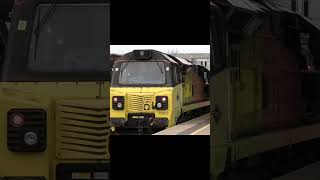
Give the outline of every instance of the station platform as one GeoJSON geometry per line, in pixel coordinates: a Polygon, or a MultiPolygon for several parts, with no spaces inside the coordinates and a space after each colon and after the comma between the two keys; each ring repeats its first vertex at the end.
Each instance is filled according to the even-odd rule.
{"type": "Polygon", "coordinates": [[[210,135],[210,118],[209,113],[208,113],[188,121],[170,128],[164,130],[156,133],[152,135],[210,135]]]}

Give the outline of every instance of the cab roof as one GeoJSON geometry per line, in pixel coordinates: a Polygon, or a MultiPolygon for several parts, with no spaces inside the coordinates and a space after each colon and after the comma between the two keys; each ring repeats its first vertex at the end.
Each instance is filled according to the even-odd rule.
{"type": "Polygon", "coordinates": [[[194,64],[191,61],[177,57],[155,50],[151,49],[137,49],[125,54],[121,57],[116,60],[133,60],[133,61],[137,60],[141,61],[158,60],[163,60],[168,61],[168,62],[182,65],[186,65],[190,66],[194,64]]]}

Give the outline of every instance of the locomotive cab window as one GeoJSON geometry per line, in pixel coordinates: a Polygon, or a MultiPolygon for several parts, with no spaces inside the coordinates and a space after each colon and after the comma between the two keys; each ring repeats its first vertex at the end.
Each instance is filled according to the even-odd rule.
{"type": "Polygon", "coordinates": [[[25,12],[18,17],[23,20],[18,21],[18,31],[12,31],[9,38],[14,36],[17,38],[11,38],[11,44],[8,43],[8,49],[15,49],[14,51],[8,50],[3,69],[3,81],[21,81],[25,82],[34,81],[90,81],[105,80],[109,78],[108,72],[110,65],[106,59],[109,59],[109,52],[107,44],[109,44],[109,5],[102,3],[86,3],[88,4],[64,3],[51,4],[43,3],[38,3],[32,8],[26,8],[25,12]],[[21,43],[25,44],[23,47],[21,43]]]}
{"type": "Polygon", "coordinates": [[[33,71],[58,72],[75,72],[73,71],[82,72],[104,72],[107,68],[107,62],[105,59],[105,46],[102,44],[106,41],[100,35],[106,33],[106,24],[100,23],[100,21],[92,21],[92,19],[98,19],[105,20],[105,7],[98,5],[82,5],[76,9],[71,5],[58,5],[53,12],[53,5],[45,5],[43,4],[38,6],[37,13],[35,17],[35,23],[32,42],[33,44],[30,50],[29,64],[29,69],[33,71]],[[47,23],[42,22],[48,15],[51,10],[53,13],[47,21],[47,23]],[[65,15],[72,11],[72,15],[67,16],[65,15]],[[90,34],[90,36],[82,36],[82,34],[90,34]],[[99,26],[102,25],[102,28],[93,28],[99,26]],[[80,37],[81,37],[81,40],[74,41],[80,37]],[[86,13],[92,14],[89,17],[86,13]],[[85,15],[82,12],[86,12],[85,15]]]}
{"type": "Polygon", "coordinates": [[[165,79],[165,66],[163,62],[153,61],[151,62],[138,61],[134,62],[125,62],[121,63],[119,76],[118,83],[124,85],[145,84],[151,84],[160,85],[165,84],[166,80],[165,79]]]}

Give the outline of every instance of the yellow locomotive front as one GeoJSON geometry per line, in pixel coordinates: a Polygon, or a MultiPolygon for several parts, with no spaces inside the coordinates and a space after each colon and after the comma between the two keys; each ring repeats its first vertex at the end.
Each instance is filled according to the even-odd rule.
{"type": "Polygon", "coordinates": [[[173,61],[168,60],[166,56],[159,52],[151,50],[136,50],[123,56],[116,61],[113,67],[113,73],[110,91],[110,118],[112,126],[116,129],[136,129],[140,130],[151,129],[161,129],[175,125],[177,120],[181,113],[182,99],[182,84],[177,80],[181,80],[178,65],[173,61]]]}
{"type": "MultiPolygon", "coordinates": [[[[109,70],[108,56],[106,46],[109,42],[109,14],[110,5],[104,0],[87,1],[83,0],[79,1],[58,0],[54,1],[42,0],[23,0],[16,1],[9,24],[10,28],[4,29],[8,32],[5,55],[0,68],[0,115],[2,119],[0,123],[0,179],[33,180],[59,180],[82,179],[109,179],[109,135],[110,128],[108,122],[108,93],[110,82],[107,71],[109,70]]],[[[0,37],[4,34],[0,28],[0,37]]],[[[0,27],[2,22],[0,18],[0,27]]]]}

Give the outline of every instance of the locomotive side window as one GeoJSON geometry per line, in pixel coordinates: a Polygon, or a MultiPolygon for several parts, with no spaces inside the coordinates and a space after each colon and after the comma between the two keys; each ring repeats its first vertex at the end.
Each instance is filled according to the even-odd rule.
{"type": "Polygon", "coordinates": [[[177,71],[177,66],[174,66],[173,74],[174,84],[176,85],[180,83],[178,69],[177,71]]]}
{"type": "Polygon", "coordinates": [[[178,82],[181,83],[182,83],[182,73],[180,68],[178,66],[177,68],[177,72],[178,82]]]}

